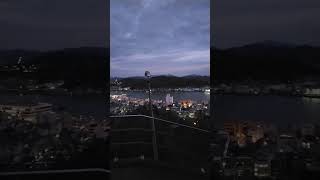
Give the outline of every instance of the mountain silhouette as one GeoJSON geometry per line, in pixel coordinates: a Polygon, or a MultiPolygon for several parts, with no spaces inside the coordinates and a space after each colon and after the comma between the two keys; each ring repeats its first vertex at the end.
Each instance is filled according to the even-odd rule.
{"type": "Polygon", "coordinates": [[[313,77],[314,78],[320,78],[320,48],[304,45],[294,45],[267,41],[265,42],[250,44],[243,46],[225,49],[211,48],[212,59],[211,62],[212,67],[211,70],[213,74],[212,75],[216,81],[228,81],[249,80],[247,79],[256,80],[279,81],[291,81],[313,77]]]}
{"type": "MultiPolygon", "coordinates": [[[[196,75],[190,76],[186,76],[182,77],[174,76],[161,75],[159,76],[155,76],[151,78],[152,86],[152,88],[173,88],[194,87],[199,87],[210,86],[210,77],[208,76],[194,76],[196,75]]],[[[135,89],[142,89],[146,88],[146,82],[145,78],[127,77],[129,78],[125,78],[121,79],[122,85],[124,87],[131,87],[135,89]]]]}
{"type": "MultiPolygon", "coordinates": [[[[108,78],[109,66],[109,48],[83,47],[80,48],[71,48],[47,52],[27,51],[15,50],[17,51],[0,51],[0,54],[2,65],[7,64],[9,65],[16,64],[19,57],[22,56],[23,60],[27,58],[27,61],[23,61],[24,65],[30,65],[32,64],[37,66],[38,70],[30,75],[32,79],[36,79],[40,81],[64,80],[67,87],[76,87],[80,86],[87,87],[97,87],[101,88],[106,86],[108,78]]],[[[20,78],[24,78],[25,74],[20,74],[20,78]]],[[[8,73],[7,76],[11,76],[8,73]]],[[[17,76],[16,73],[13,75],[17,76]]]]}

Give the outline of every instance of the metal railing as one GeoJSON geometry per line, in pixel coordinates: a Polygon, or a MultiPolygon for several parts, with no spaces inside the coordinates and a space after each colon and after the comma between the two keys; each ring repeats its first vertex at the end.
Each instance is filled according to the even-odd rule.
{"type": "Polygon", "coordinates": [[[26,171],[8,172],[0,172],[0,177],[3,176],[8,176],[25,175],[34,175],[51,174],[58,174],[71,173],[88,172],[99,172],[108,174],[112,172],[111,171],[106,169],[98,168],[89,168],[87,169],[73,169],[55,170],[49,170],[31,171],[26,171]]]}
{"type": "Polygon", "coordinates": [[[98,175],[102,174],[102,178],[100,179],[105,179],[110,177],[111,173],[111,171],[107,169],[99,168],[89,168],[85,169],[71,169],[53,170],[49,170],[29,171],[25,171],[5,172],[0,172],[0,179],[4,178],[7,179],[17,179],[22,178],[20,179],[25,179],[28,177],[31,179],[42,177],[44,179],[45,179],[51,176],[57,177],[58,176],[64,176],[72,174],[74,178],[75,177],[80,178],[82,177],[81,173],[87,174],[90,173],[94,173],[90,175],[94,177],[94,174],[98,175]]]}
{"type": "Polygon", "coordinates": [[[209,130],[191,126],[171,121],[144,115],[121,115],[117,116],[110,116],[112,122],[111,129],[111,157],[114,159],[113,163],[119,165],[121,161],[125,162],[129,159],[138,160],[153,160],[169,164],[169,165],[184,168],[193,168],[200,169],[207,165],[209,154],[209,130]],[[153,146],[152,135],[153,134],[151,120],[155,120],[157,143],[157,148],[159,156],[158,160],[154,159],[154,151],[152,147],[153,146]]]}
{"type": "Polygon", "coordinates": [[[163,122],[170,124],[179,126],[189,128],[191,129],[200,131],[206,133],[210,133],[210,131],[205,129],[198,128],[196,127],[190,126],[183,124],[170,121],[158,118],[145,115],[122,115],[118,116],[108,116],[111,118],[123,118],[138,117],[151,118],[149,119],[153,118],[158,121],[163,122]]]}

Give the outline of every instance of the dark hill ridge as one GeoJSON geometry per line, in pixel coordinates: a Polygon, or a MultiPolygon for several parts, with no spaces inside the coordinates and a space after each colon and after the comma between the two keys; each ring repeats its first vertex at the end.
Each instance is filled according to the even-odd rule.
{"type": "MultiPolygon", "coordinates": [[[[158,76],[152,77],[152,88],[173,88],[194,87],[199,87],[210,86],[210,77],[208,76],[194,76],[196,75],[190,76],[179,77],[175,76],[169,76],[162,75],[158,76]]],[[[146,86],[146,82],[145,78],[144,78],[128,77],[130,78],[125,78],[121,79],[122,85],[124,87],[131,87],[137,89],[144,89],[146,86]]]]}
{"type": "Polygon", "coordinates": [[[9,65],[16,64],[18,61],[19,57],[24,57],[23,60],[24,62],[31,63],[29,62],[33,60],[31,59],[41,54],[41,52],[35,51],[18,50],[20,49],[16,50],[5,50],[7,51],[2,50],[2,52],[0,49],[0,65],[9,65]]]}
{"type": "Polygon", "coordinates": [[[211,48],[212,60],[212,67],[213,77],[218,81],[229,80],[249,80],[247,79],[257,80],[284,81],[302,79],[310,77],[320,77],[320,48],[304,45],[299,46],[297,45],[288,45],[284,43],[266,42],[261,43],[256,43],[234,48],[224,49],[211,48]]]}
{"type": "MultiPolygon", "coordinates": [[[[23,56],[23,63],[26,65],[34,64],[38,67],[38,71],[32,74],[33,78],[37,79],[41,81],[56,80],[65,80],[67,86],[70,87],[82,86],[87,87],[97,87],[101,88],[106,86],[108,78],[109,68],[109,48],[82,47],[80,48],[72,48],[54,51],[45,52],[27,51],[0,51],[0,62],[8,62],[5,64],[15,64],[20,56],[23,56]],[[9,54],[10,56],[6,55],[4,54],[9,54]]],[[[23,78],[24,74],[20,74],[21,78],[23,78]]]]}
{"type": "Polygon", "coordinates": [[[33,62],[39,66],[39,70],[38,75],[42,80],[51,79],[64,79],[68,81],[70,86],[97,86],[101,87],[106,85],[107,75],[109,68],[109,53],[108,49],[102,48],[80,48],[76,49],[66,49],[61,51],[49,52],[35,58],[33,62]]]}

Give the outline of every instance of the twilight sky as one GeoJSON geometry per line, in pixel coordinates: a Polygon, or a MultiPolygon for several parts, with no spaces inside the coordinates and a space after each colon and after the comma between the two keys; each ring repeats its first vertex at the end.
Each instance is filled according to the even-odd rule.
{"type": "Polygon", "coordinates": [[[134,76],[143,76],[145,71],[148,70],[154,75],[169,74],[180,76],[193,74],[204,75],[210,75],[210,0],[111,0],[110,4],[111,8],[110,26],[111,30],[110,38],[111,54],[111,76],[123,77],[134,76]]]}
{"type": "Polygon", "coordinates": [[[68,48],[75,48],[84,46],[107,47],[109,39],[109,9],[107,0],[0,0],[0,50],[7,49],[23,49],[44,50],[48,50],[68,48]]]}
{"type": "Polygon", "coordinates": [[[213,14],[213,22],[212,26],[213,34],[212,38],[213,46],[221,48],[226,48],[236,46],[240,46],[245,44],[267,40],[279,41],[284,43],[305,44],[320,46],[320,1],[318,0],[212,0],[213,14]]]}

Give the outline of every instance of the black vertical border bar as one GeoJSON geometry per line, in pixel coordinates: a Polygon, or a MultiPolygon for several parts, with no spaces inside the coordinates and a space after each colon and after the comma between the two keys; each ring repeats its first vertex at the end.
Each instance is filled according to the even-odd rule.
{"type": "MultiPolygon", "coordinates": [[[[106,106],[106,117],[108,122],[109,120],[109,126],[111,126],[111,121],[109,117],[110,113],[110,69],[110,0],[105,0],[106,2],[106,22],[106,38],[106,58],[107,58],[105,62],[106,62],[105,67],[106,65],[105,80],[105,85],[104,83],[105,89],[105,94],[106,96],[104,100],[105,100],[106,106]]],[[[105,158],[109,161],[105,163],[107,164],[109,171],[111,168],[111,146],[110,133],[109,131],[109,136],[107,139],[106,144],[108,149],[106,153],[107,158],[105,158]]],[[[110,172],[106,178],[107,179],[111,179],[111,175],[110,172]]]]}
{"type": "Polygon", "coordinates": [[[207,179],[215,179],[213,175],[214,167],[212,163],[213,161],[213,156],[211,150],[212,137],[213,137],[215,127],[214,126],[214,121],[215,117],[214,110],[214,99],[213,90],[215,83],[216,65],[213,53],[214,53],[214,34],[213,30],[214,24],[214,0],[210,0],[210,109],[209,128],[208,147],[208,156],[209,174],[209,178],[207,179]]]}
{"type": "Polygon", "coordinates": [[[214,37],[213,28],[214,18],[213,20],[214,13],[214,9],[213,4],[214,6],[214,0],[210,0],[210,118],[209,127],[211,131],[213,130],[214,118],[214,103],[213,89],[215,82],[215,68],[216,70],[214,56],[213,54],[214,52],[214,43],[213,41],[214,37]]]}
{"type": "Polygon", "coordinates": [[[109,117],[110,115],[110,66],[111,68],[110,63],[110,28],[110,0],[105,0],[107,5],[106,4],[107,16],[107,25],[106,46],[107,54],[106,73],[105,71],[106,75],[105,88],[106,89],[105,93],[107,97],[106,96],[105,102],[106,100],[106,117],[109,117]]]}

